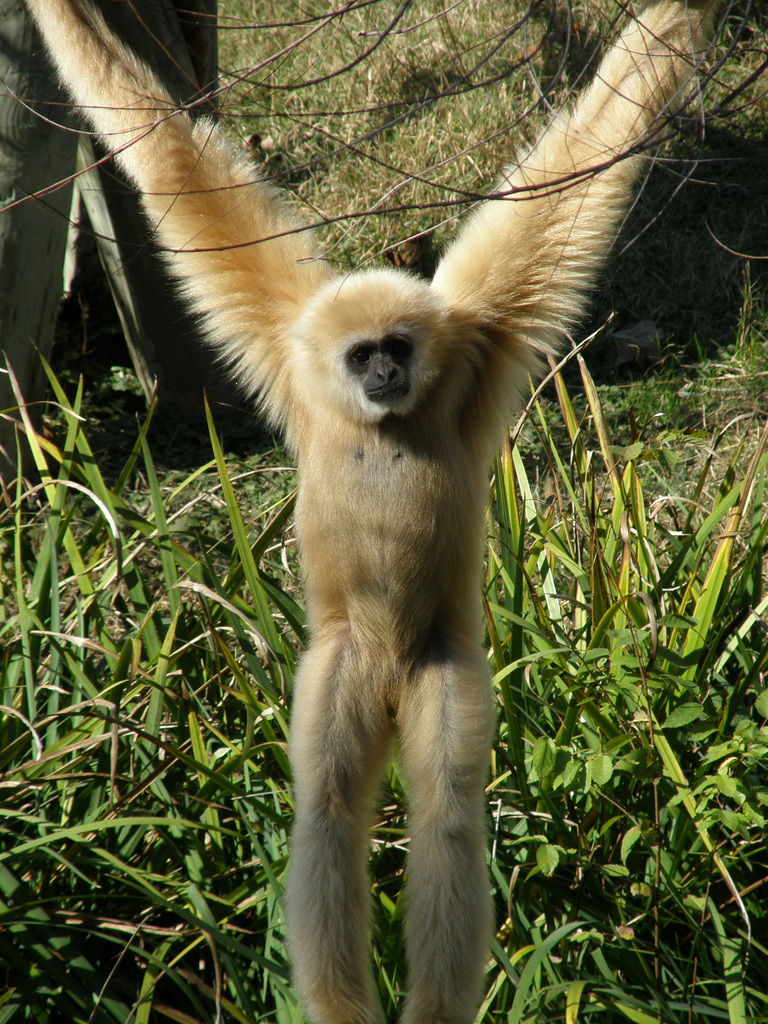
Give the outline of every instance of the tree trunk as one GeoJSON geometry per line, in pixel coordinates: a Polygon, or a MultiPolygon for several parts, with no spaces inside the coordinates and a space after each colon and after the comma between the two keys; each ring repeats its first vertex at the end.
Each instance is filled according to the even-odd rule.
{"type": "MultiPolygon", "coordinates": [[[[40,42],[23,0],[0,0],[0,84],[0,136],[0,344],[4,356],[0,380],[0,479],[11,480],[16,476],[16,409],[18,405],[5,367],[10,365],[28,402],[37,403],[45,393],[46,383],[36,346],[44,356],[50,357],[56,315],[62,292],[62,270],[67,238],[72,190],[71,182],[44,194],[50,184],[66,180],[74,170],[77,136],[47,123],[61,120],[66,102],[47,63],[39,59],[40,42]],[[36,114],[19,102],[19,98],[34,105],[36,114]],[[34,193],[42,193],[38,199],[27,200],[34,193]]],[[[26,444],[19,444],[25,454],[26,444]]],[[[31,413],[39,412],[34,404],[31,413]]]]}

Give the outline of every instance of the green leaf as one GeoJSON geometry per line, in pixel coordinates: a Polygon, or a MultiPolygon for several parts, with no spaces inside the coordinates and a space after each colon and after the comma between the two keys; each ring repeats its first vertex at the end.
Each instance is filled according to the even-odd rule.
{"type": "Polygon", "coordinates": [[[538,866],[544,875],[551,876],[559,864],[560,858],[560,854],[558,848],[549,844],[545,844],[538,847],[536,857],[538,866]]]}
{"type": "Polygon", "coordinates": [[[659,1017],[651,1015],[622,1003],[617,1002],[613,1005],[620,1011],[634,1024],[659,1024],[659,1017]]]}
{"type": "Polygon", "coordinates": [[[578,773],[582,767],[582,762],[575,758],[571,758],[567,763],[561,774],[556,777],[554,781],[555,787],[566,789],[570,787],[578,773]]]}
{"type": "Polygon", "coordinates": [[[684,905],[696,913],[701,914],[706,905],[706,897],[702,896],[697,896],[693,894],[687,894],[684,899],[684,905]]]}
{"type": "Polygon", "coordinates": [[[556,760],[556,748],[554,742],[548,737],[542,737],[535,743],[532,754],[532,765],[538,779],[540,780],[546,777],[551,773],[555,766],[556,760]]]}
{"type": "Polygon", "coordinates": [[[715,777],[715,783],[719,792],[724,795],[730,798],[734,798],[737,796],[739,789],[737,781],[732,777],[726,774],[717,774],[715,777]]]}
{"type": "Polygon", "coordinates": [[[621,859],[625,864],[628,855],[634,845],[641,836],[643,831],[637,826],[632,826],[626,832],[622,841],[621,848],[621,859]]]}
{"type": "Polygon", "coordinates": [[[528,1003],[530,990],[543,964],[549,957],[553,949],[563,941],[569,933],[582,926],[582,922],[574,921],[561,926],[548,936],[535,950],[528,959],[521,973],[517,988],[507,1020],[507,1024],[519,1024],[523,1019],[528,1003]]]}
{"type": "Polygon", "coordinates": [[[182,609],[179,604],[169,626],[161,648],[155,673],[155,685],[151,693],[146,722],[146,733],[155,740],[159,737],[165,706],[167,679],[179,619],[182,609]]]}
{"type": "Polygon", "coordinates": [[[566,996],[566,1024],[576,1024],[580,1004],[583,991],[586,984],[586,980],[577,980],[570,983],[566,996]]]}
{"type": "Polygon", "coordinates": [[[625,461],[630,461],[636,459],[642,454],[644,447],[644,443],[640,441],[627,446],[622,446],[613,444],[609,445],[609,451],[620,458],[625,461]]]}
{"type": "Polygon", "coordinates": [[[663,728],[680,728],[700,719],[705,711],[700,704],[694,703],[681,705],[673,710],[667,717],[663,723],[663,728]]]}
{"type": "Polygon", "coordinates": [[[613,763],[611,758],[604,754],[593,756],[586,762],[587,787],[593,784],[599,787],[605,785],[611,778],[613,771],[613,763]]]}
{"type": "Polygon", "coordinates": [[[768,719],[768,688],[760,693],[755,702],[755,708],[758,714],[764,719],[768,719]]]}
{"type": "Polygon", "coordinates": [[[708,904],[712,921],[720,943],[722,958],[723,979],[725,984],[730,1024],[746,1024],[747,1018],[743,970],[744,964],[744,942],[733,929],[730,935],[726,933],[725,925],[714,900],[710,898],[708,904]]]}

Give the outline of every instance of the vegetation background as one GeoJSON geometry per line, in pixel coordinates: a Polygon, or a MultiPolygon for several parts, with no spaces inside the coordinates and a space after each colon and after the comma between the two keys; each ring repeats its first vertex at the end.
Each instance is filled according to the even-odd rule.
{"type": "MultiPolygon", "coordinates": [[[[482,582],[500,722],[488,782],[489,860],[498,914],[481,1021],[740,1022],[768,1020],[768,678],[766,353],[767,109],[765,8],[736,0],[714,48],[704,93],[658,156],[617,245],[583,337],[595,336],[535,396],[501,451],[489,482],[488,557],[482,582]]],[[[207,432],[143,412],[141,393],[120,359],[98,296],[80,294],[77,319],[63,317],[44,430],[28,435],[40,482],[2,493],[0,547],[0,1022],[301,1022],[284,952],[281,901],[293,804],[286,748],[293,672],[304,642],[304,619],[292,531],[293,469],[256,423],[209,418],[207,432]]],[[[328,258],[350,267],[383,258],[428,274],[457,217],[491,183],[505,162],[589,76],[623,12],[613,0],[566,4],[353,0],[344,5],[236,0],[220,10],[221,118],[267,173],[293,193],[308,222],[321,224],[328,258]]],[[[406,980],[401,929],[407,792],[394,762],[372,838],[373,954],[383,1002],[390,1020],[406,980]]]]}

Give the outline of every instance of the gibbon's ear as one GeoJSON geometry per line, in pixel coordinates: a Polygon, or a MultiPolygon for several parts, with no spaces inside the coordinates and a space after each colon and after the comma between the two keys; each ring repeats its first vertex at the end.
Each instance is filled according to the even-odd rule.
{"type": "Polygon", "coordinates": [[[174,275],[178,277],[193,308],[205,318],[209,336],[250,393],[262,389],[264,407],[274,422],[282,422],[290,403],[292,361],[286,333],[313,294],[334,275],[318,255],[310,233],[302,229],[275,188],[260,179],[252,165],[225,139],[216,125],[206,119],[195,123],[185,111],[180,111],[153,73],[111,33],[105,21],[89,0],[27,0],[66,87],[141,194],[143,205],[174,275]]]}
{"type": "Polygon", "coordinates": [[[474,211],[438,267],[432,284],[459,317],[475,322],[500,360],[522,366],[539,352],[551,352],[583,314],[589,293],[632,197],[632,187],[643,166],[642,150],[652,141],[654,130],[692,94],[691,85],[720,0],[658,0],[647,5],[607,53],[590,85],[582,95],[572,114],[557,114],[525,157],[507,169],[497,189],[505,198],[485,201],[474,211]]]}

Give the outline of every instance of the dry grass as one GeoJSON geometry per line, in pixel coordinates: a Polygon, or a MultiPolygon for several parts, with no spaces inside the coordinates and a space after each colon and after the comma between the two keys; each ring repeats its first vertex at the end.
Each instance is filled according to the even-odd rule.
{"type": "MultiPolygon", "coordinates": [[[[438,247],[449,234],[448,222],[489,187],[501,169],[591,73],[608,33],[623,20],[619,3],[586,1],[570,8],[468,0],[450,5],[430,2],[409,5],[382,0],[357,4],[342,18],[330,18],[327,4],[238,3],[222,18],[221,48],[223,116],[243,140],[257,133],[255,152],[267,171],[293,191],[309,222],[326,224],[323,236],[330,257],[354,267],[397,247],[417,232],[429,232],[438,247]]],[[[689,124],[686,144],[665,155],[665,163],[654,184],[629,229],[628,238],[642,231],[668,201],[675,212],[684,200],[659,194],[678,191],[682,175],[710,183],[699,195],[699,206],[726,208],[724,216],[734,221],[733,189],[744,191],[754,167],[750,144],[759,145],[765,129],[764,85],[757,81],[708,125],[705,139],[689,124]],[[742,140],[739,149],[724,153],[733,137],[742,140]]],[[[736,48],[707,91],[706,107],[718,108],[763,60],[758,14],[741,26],[736,12],[718,42],[715,59],[736,48]]],[[[679,287],[700,277],[681,268],[692,253],[689,236],[671,249],[671,236],[680,234],[679,226],[653,225],[650,235],[666,255],[643,291],[669,278],[671,263],[679,287]]],[[[712,234],[735,251],[755,236],[748,220],[766,221],[765,198],[744,210],[730,232],[716,216],[712,234]]],[[[720,274],[727,284],[744,276],[734,256],[720,274]]],[[[686,207],[686,216],[698,222],[701,214],[686,207]]]]}

